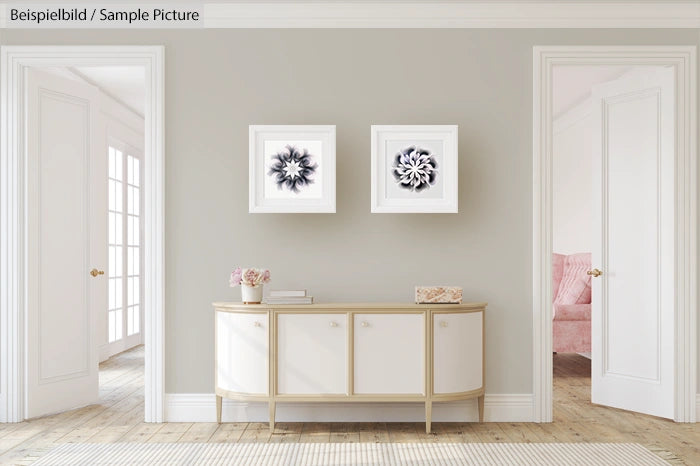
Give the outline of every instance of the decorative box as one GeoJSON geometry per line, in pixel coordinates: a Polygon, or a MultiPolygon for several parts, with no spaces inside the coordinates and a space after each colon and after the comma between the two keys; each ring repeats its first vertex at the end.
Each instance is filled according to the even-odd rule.
{"type": "Polygon", "coordinates": [[[415,286],[415,302],[419,304],[428,303],[460,304],[462,300],[463,291],[462,287],[452,286],[415,286]]]}

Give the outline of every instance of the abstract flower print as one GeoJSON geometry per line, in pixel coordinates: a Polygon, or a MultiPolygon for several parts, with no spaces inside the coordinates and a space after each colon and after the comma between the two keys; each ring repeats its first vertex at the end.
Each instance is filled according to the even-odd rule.
{"type": "Polygon", "coordinates": [[[392,173],[399,187],[412,191],[419,192],[435,184],[438,172],[437,170],[438,166],[437,161],[430,150],[411,145],[397,153],[394,160],[392,173]]]}
{"type": "Polygon", "coordinates": [[[318,168],[317,164],[313,162],[313,157],[306,148],[300,149],[291,145],[286,145],[283,150],[272,156],[273,162],[267,176],[273,176],[279,189],[286,188],[293,192],[298,193],[301,188],[314,182],[313,176],[318,168]]]}

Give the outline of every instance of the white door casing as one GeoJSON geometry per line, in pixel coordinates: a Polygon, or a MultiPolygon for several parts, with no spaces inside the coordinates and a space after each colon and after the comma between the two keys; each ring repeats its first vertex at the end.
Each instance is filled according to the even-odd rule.
{"type": "Polygon", "coordinates": [[[533,315],[533,422],[552,422],[552,147],[553,117],[552,112],[553,66],[612,65],[637,66],[670,66],[674,69],[675,91],[674,111],[675,115],[674,216],[674,261],[675,265],[674,298],[674,370],[675,386],[673,419],[679,422],[696,422],[697,355],[697,111],[696,46],[538,46],[533,49],[533,315]]]}
{"type": "Polygon", "coordinates": [[[96,402],[98,398],[98,366],[95,309],[106,306],[106,284],[104,275],[92,277],[89,272],[92,267],[104,270],[106,263],[104,238],[106,234],[105,197],[106,185],[96,132],[98,92],[94,87],[30,69],[27,75],[27,164],[28,246],[29,256],[27,274],[29,284],[27,326],[28,341],[27,354],[26,415],[30,418],[67,410],[96,402]]]}
{"type": "Polygon", "coordinates": [[[24,78],[28,69],[34,67],[56,67],[118,65],[144,67],[146,86],[144,173],[144,234],[145,242],[144,253],[145,375],[145,422],[161,422],[163,418],[164,380],[164,128],[164,48],[160,46],[49,46],[0,46],[0,274],[2,278],[0,282],[0,422],[19,422],[26,418],[24,398],[26,362],[26,332],[28,283],[25,277],[27,266],[27,206],[24,194],[27,188],[25,130],[24,125],[27,103],[24,97],[26,83],[24,78]]]}
{"type": "Polygon", "coordinates": [[[482,333],[483,315],[482,311],[472,313],[435,313],[433,319],[433,394],[465,392],[482,388],[483,366],[483,337],[482,333]]]}
{"type": "Polygon", "coordinates": [[[596,86],[592,92],[593,231],[592,264],[603,271],[603,275],[592,278],[592,402],[672,419],[674,412],[674,236],[674,70],[670,66],[637,69],[613,81],[596,86]]]}
{"type": "Polygon", "coordinates": [[[279,314],[277,328],[277,367],[278,373],[277,390],[278,394],[346,394],[347,390],[347,315],[317,314],[279,314]]]}
{"type": "Polygon", "coordinates": [[[424,314],[354,314],[354,393],[361,394],[424,394],[425,390],[424,375],[425,349],[424,314]],[[416,361],[422,361],[419,366],[416,361]]]}

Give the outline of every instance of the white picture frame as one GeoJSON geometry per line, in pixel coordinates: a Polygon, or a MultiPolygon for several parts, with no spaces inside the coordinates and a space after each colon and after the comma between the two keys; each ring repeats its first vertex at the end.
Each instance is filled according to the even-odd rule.
{"type": "Polygon", "coordinates": [[[458,125],[371,125],[371,213],[458,213],[458,125]],[[418,160],[422,166],[419,171],[411,170],[410,164],[418,160]],[[397,158],[400,153],[405,156],[397,158]]]}
{"type": "Polygon", "coordinates": [[[335,125],[249,125],[249,213],[336,213],[336,138],[335,125]]]}

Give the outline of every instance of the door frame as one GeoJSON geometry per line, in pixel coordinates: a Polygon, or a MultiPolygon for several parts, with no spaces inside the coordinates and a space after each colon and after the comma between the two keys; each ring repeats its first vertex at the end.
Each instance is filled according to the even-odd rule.
{"type": "Polygon", "coordinates": [[[673,66],[676,71],[676,130],[675,271],[676,275],[675,292],[675,397],[674,420],[678,422],[696,422],[697,354],[697,88],[695,46],[534,46],[533,51],[533,354],[533,422],[552,422],[553,363],[552,358],[552,268],[551,263],[553,239],[552,214],[553,159],[552,146],[553,124],[552,93],[553,88],[552,67],[558,65],[650,65],[673,66]]]}
{"type": "Polygon", "coordinates": [[[68,67],[83,66],[118,65],[142,66],[145,72],[146,89],[144,165],[145,190],[144,230],[145,352],[145,422],[163,422],[164,382],[164,46],[1,46],[0,51],[0,327],[0,422],[20,422],[25,419],[26,323],[28,285],[26,279],[27,252],[26,151],[23,126],[26,102],[23,96],[27,68],[39,66],[68,67]]]}

